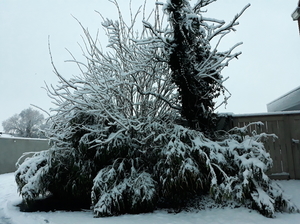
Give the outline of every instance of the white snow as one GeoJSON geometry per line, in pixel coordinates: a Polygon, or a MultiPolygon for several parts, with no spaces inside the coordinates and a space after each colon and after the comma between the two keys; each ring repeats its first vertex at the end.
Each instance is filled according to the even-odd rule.
{"type": "MultiPolygon", "coordinates": [[[[156,224],[192,224],[196,223],[201,224],[218,224],[222,223],[229,224],[250,224],[254,223],[267,224],[284,224],[299,223],[300,218],[300,214],[277,213],[274,219],[267,218],[254,211],[244,208],[231,209],[229,208],[218,208],[189,212],[181,212],[177,214],[168,213],[167,211],[155,211],[154,213],[134,215],[123,215],[115,217],[103,218],[93,218],[93,214],[92,211],[77,212],[66,212],[62,211],[52,212],[36,212],[30,213],[20,212],[15,205],[21,202],[21,199],[17,192],[17,187],[15,182],[13,173],[0,175],[0,224],[55,224],[78,224],[85,223],[94,224],[98,223],[105,224],[127,224],[131,223],[156,224]]],[[[276,181],[282,186],[286,193],[292,198],[294,203],[300,208],[300,180],[290,180],[288,181],[276,181]]]]}

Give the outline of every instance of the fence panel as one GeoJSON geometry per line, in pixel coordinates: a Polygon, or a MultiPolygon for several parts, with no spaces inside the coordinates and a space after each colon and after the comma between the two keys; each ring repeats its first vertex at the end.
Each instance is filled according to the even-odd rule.
{"type": "Polygon", "coordinates": [[[21,157],[23,153],[28,152],[35,152],[44,150],[48,149],[48,140],[42,139],[19,138],[10,138],[0,137],[0,174],[6,173],[13,172],[16,170],[15,164],[20,157],[21,157]]]}
{"type": "Polygon", "coordinates": [[[261,127],[253,126],[250,131],[256,130],[259,133],[263,132],[276,135],[279,137],[274,141],[270,138],[265,144],[265,148],[270,154],[273,160],[273,166],[269,174],[283,178],[300,179],[300,112],[296,113],[292,112],[291,113],[285,112],[287,113],[272,113],[256,115],[233,115],[233,125],[236,126],[241,127],[253,122],[261,121],[265,125],[261,127]]]}
{"type": "Polygon", "coordinates": [[[291,147],[291,151],[294,167],[295,178],[300,179],[300,115],[297,116],[290,116],[290,123],[289,121],[290,126],[289,128],[291,131],[290,141],[291,147]]]}

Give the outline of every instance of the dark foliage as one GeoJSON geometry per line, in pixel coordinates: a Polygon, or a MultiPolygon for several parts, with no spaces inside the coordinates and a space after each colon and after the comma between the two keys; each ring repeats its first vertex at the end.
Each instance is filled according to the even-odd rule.
{"type": "Polygon", "coordinates": [[[214,58],[210,58],[210,44],[206,42],[204,37],[205,33],[200,32],[200,22],[197,18],[187,19],[188,15],[185,9],[189,7],[189,3],[184,0],[172,0],[170,4],[167,5],[167,11],[169,15],[171,24],[173,28],[173,38],[170,44],[170,48],[169,64],[172,71],[172,78],[174,82],[178,87],[182,106],[181,113],[183,118],[187,119],[190,128],[199,130],[212,137],[214,131],[216,130],[216,114],[214,113],[215,99],[220,95],[221,87],[219,83],[222,81],[222,77],[214,68],[202,77],[201,76],[199,67],[207,60],[215,60],[214,58]],[[190,21],[190,25],[186,24],[190,21]]]}

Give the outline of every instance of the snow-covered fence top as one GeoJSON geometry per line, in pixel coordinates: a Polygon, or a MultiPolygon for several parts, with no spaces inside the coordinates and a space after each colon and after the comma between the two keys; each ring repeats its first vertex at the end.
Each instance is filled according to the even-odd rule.
{"type": "Polygon", "coordinates": [[[13,172],[16,170],[15,164],[20,157],[21,157],[23,153],[30,152],[35,152],[44,150],[48,149],[48,140],[46,139],[21,138],[12,137],[0,137],[0,174],[6,173],[13,172]]]}

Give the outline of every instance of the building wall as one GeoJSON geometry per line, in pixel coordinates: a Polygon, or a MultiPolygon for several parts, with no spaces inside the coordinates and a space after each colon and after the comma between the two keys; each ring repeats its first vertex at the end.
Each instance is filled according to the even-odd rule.
{"type": "Polygon", "coordinates": [[[19,158],[26,152],[36,152],[48,149],[48,140],[44,139],[40,139],[20,138],[13,138],[15,137],[10,138],[0,137],[0,174],[6,173],[13,172],[17,169],[15,165],[19,158]]]}

